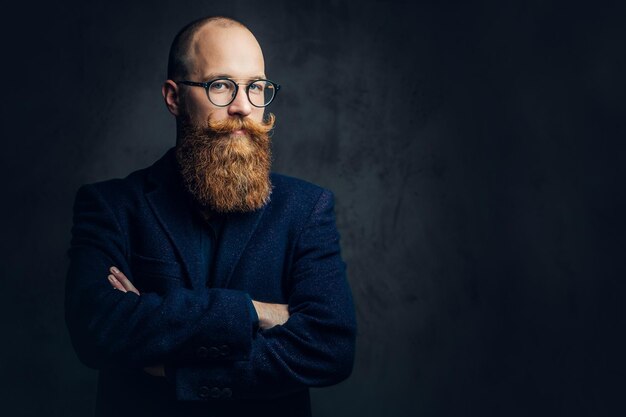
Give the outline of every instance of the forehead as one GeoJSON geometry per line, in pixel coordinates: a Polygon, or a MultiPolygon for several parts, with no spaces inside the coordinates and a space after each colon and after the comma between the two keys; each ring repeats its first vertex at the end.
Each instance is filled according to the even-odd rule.
{"type": "Polygon", "coordinates": [[[264,60],[260,46],[252,34],[247,29],[237,26],[224,27],[211,25],[207,25],[195,34],[189,51],[190,71],[195,77],[205,78],[209,75],[227,75],[234,78],[243,78],[254,77],[260,74],[264,74],[264,60]]]}

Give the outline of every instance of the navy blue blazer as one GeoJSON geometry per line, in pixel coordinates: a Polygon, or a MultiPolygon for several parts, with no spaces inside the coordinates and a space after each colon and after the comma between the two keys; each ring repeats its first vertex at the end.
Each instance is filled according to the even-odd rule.
{"type": "Polygon", "coordinates": [[[65,303],[66,322],[77,356],[86,365],[100,370],[97,405],[99,415],[122,415],[131,411],[159,415],[179,415],[184,406],[206,415],[249,413],[264,410],[273,416],[310,414],[308,387],[320,387],[337,383],[348,377],[353,367],[356,327],[353,301],[340,252],[331,192],[301,180],[275,174],[270,175],[273,186],[270,202],[256,212],[225,215],[211,271],[203,270],[199,252],[201,233],[193,224],[191,200],[183,189],[172,149],[153,165],[118,179],[82,186],[76,195],[65,303]],[[286,323],[264,331],[256,328],[251,300],[288,304],[290,317],[286,323]],[[114,264],[136,285],[141,295],[113,290],[106,277],[114,264]],[[166,378],[150,376],[141,369],[158,364],[166,364],[166,378]]]}

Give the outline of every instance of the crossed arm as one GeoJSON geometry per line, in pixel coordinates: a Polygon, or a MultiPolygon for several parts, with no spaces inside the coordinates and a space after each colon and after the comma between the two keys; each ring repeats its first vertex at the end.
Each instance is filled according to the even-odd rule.
{"type": "MultiPolygon", "coordinates": [[[[288,305],[286,304],[268,303],[251,300],[259,318],[259,327],[265,330],[275,326],[284,324],[289,318],[288,305]]],[[[111,274],[108,275],[108,279],[113,288],[121,291],[125,293],[129,291],[134,293],[140,296],[140,292],[126,276],[125,274],[113,265],[110,269],[111,274]]],[[[160,364],[158,365],[144,367],[144,371],[153,376],[165,377],[164,365],[160,364]]]]}
{"type": "Polygon", "coordinates": [[[295,253],[290,273],[291,286],[287,305],[252,302],[258,316],[260,331],[253,332],[249,295],[242,291],[224,288],[201,288],[193,291],[180,285],[165,293],[141,292],[131,283],[138,282],[138,271],[133,271],[129,259],[131,250],[126,239],[127,219],[111,209],[106,194],[93,186],[86,186],[77,193],[72,243],[69,251],[70,263],[66,285],[66,319],[74,347],[82,362],[93,368],[134,368],[163,376],[163,363],[179,400],[198,400],[198,388],[204,385],[230,387],[234,398],[270,398],[312,387],[332,385],[346,378],[352,369],[356,328],[352,298],[345,276],[345,267],[339,255],[338,235],[334,223],[332,195],[326,192],[321,194],[304,227],[294,241],[295,253]],[[199,349],[208,349],[220,349],[217,357],[200,357],[199,349]],[[109,282],[104,278],[112,265],[125,273],[115,272],[109,282]]]}

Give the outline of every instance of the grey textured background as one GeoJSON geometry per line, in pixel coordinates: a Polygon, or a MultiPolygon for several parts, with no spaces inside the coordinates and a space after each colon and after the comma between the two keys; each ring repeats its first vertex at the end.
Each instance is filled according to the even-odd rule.
{"type": "Polygon", "coordinates": [[[625,7],[619,3],[590,5],[539,1],[448,4],[441,2],[235,1],[131,2],[112,1],[15,4],[5,11],[1,113],[2,117],[2,275],[1,414],[9,416],[88,416],[94,403],[95,373],[79,364],[64,326],[62,306],[73,197],[80,184],[126,175],[153,162],[174,144],[174,123],[160,97],[169,45],[178,28],[202,15],[226,14],[247,23],[264,48],[268,76],[284,86],[271,110],[278,116],[274,138],[275,170],[320,184],[335,191],[342,245],[357,306],[359,330],[356,363],[352,378],[335,387],[313,391],[315,416],[439,416],[616,415],[623,411],[624,291],[624,141],[625,7]]]}

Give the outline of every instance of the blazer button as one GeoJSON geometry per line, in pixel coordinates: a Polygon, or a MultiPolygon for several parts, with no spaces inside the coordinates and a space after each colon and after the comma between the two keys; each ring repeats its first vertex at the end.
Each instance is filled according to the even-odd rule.
{"type": "Polygon", "coordinates": [[[211,390],[206,386],[201,386],[199,389],[198,393],[199,397],[204,399],[208,398],[211,392],[211,390]]]}
{"type": "Polygon", "coordinates": [[[220,389],[216,387],[214,387],[210,389],[210,394],[211,398],[219,398],[221,393],[220,389]]]}
{"type": "Polygon", "coordinates": [[[196,352],[197,357],[201,359],[206,359],[209,353],[207,348],[203,346],[202,346],[198,348],[196,352]]]}
{"type": "Polygon", "coordinates": [[[232,390],[229,388],[224,388],[222,391],[222,396],[225,398],[231,398],[232,396],[232,390]]]}
{"type": "Polygon", "coordinates": [[[220,354],[223,356],[228,356],[230,353],[230,349],[228,345],[222,345],[220,348],[220,354]]]}
{"type": "Polygon", "coordinates": [[[220,354],[220,352],[218,348],[216,347],[210,347],[209,351],[212,358],[217,358],[220,354]]]}

